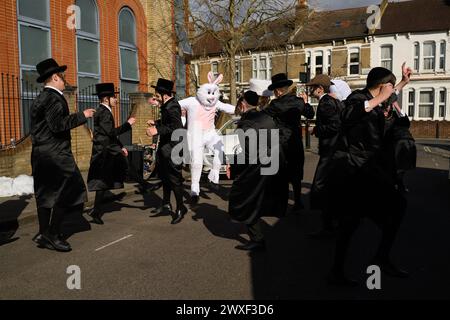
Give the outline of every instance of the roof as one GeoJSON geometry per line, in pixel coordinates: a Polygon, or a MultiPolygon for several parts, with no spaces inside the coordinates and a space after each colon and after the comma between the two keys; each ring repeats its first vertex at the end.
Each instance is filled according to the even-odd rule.
{"type": "MultiPolygon", "coordinates": [[[[327,11],[312,11],[306,23],[303,28],[295,30],[292,17],[279,19],[270,22],[258,31],[252,30],[252,33],[244,37],[244,50],[250,50],[283,47],[287,44],[304,44],[325,42],[335,40],[364,38],[370,34],[367,28],[367,21],[371,13],[367,13],[367,7],[327,11]]],[[[444,30],[450,30],[450,0],[410,0],[412,1],[393,2],[389,3],[381,21],[381,28],[375,31],[374,36],[379,35],[414,32],[424,32],[444,30]]],[[[205,34],[194,43],[193,48],[195,56],[219,54],[223,52],[222,45],[210,35],[205,34]]]]}

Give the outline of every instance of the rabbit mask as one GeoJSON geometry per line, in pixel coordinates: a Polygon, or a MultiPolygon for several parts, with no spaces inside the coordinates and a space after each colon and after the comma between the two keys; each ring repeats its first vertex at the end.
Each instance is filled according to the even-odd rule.
{"type": "Polygon", "coordinates": [[[201,85],[197,92],[197,98],[202,105],[207,109],[210,109],[214,107],[218,101],[220,96],[220,92],[218,84],[223,80],[223,76],[221,73],[215,80],[212,72],[208,72],[208,77],[209,83],[201,85]]]}

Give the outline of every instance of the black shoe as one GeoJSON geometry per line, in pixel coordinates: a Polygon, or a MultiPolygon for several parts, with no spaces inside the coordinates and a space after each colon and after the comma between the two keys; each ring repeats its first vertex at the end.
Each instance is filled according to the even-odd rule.
{"type": "Polygon", "coordinates": [[[220,185],[212,182],[213,181],[209,181],[209,182],[208,186],[210,190],[214,192],[218,192],[220,189],[220,185]]]}
{"type": "Polygon", "coordinates": [[[239,250],[252,251],[265,250],[265,242],[263,241],[250,241],[245,244],[239,245],[238,244],[235,248],[239,250]]]}
{"type": "Polygon", "coordinates": [[[187,212],[188,211],[186,207],[183,206],[181,209],[177,209],[173,214],[173,218],[171,222],[171,224],[178,224],[184,217],[184,216],[187,212]]]}
{"type": "Polygon", "coordinates": [[[372,263],[372,265],[376,265],[379,266],[381,271],[387,275],[392,277],[399,278],[409,278],[409,274],[408,272],[397,267],[389,260],[383,260],[375,259],[372,263]]]}
{"type": "Polygon", "coordinates": [[[172,211],[172,206],[169,204],[165,204],[167,205],[164,205],[151,211],[151,213],[155,214],[156,215],[160,215],[158,214],[165,213],[170,214],[172,211]]]}
{"type": "Polygon", "coordinates": [[[145,191],[149,192],[150,191],[155,191],[161,188],[162,186],[162,182],[157,182],[159,183],[152,184],[147,186],[145,190],[145,191]]]}
{"type": "Polygon", "coordinates": [[[199,195],[192,195],[190,199],[190,205],[192,206],[196,206],[198,204],[200,196],[199,198],[199,195]]]}
{"type": "Polygon", "coordinates": [[[53,235],[46,233],[48,234],[42,234],[42,236],[54,250],[62,252],[68,252],[72,250],[70,244],[65,241],[60,239],[57,235],[53,235]]]}
{"type": "Polygon", "coordinates": [[[103,220],[101,218],[100,214],[94,210],[88,214],[91,216],[92,220],[90,222],[95,224],[102,225],[104,224],[103,220]]]}
{"type": "Polygon", "coordinates": [[[38,248],[46,248],[51,249],[53,248],[47,240],[45,239],[44,238],[41,233],[37,233],[32,239],[32,241],[36,243],[38,248]]]}
{"type": "Polygon", "coordinates": [[[358,286],[358,282],[352,279],[347,278],[344,274],[343,272],[335,272],[333,271],[328,275],[327,280],[328,284],[330,285],[342,287],[346,287],[353,288],[358,286]]]}

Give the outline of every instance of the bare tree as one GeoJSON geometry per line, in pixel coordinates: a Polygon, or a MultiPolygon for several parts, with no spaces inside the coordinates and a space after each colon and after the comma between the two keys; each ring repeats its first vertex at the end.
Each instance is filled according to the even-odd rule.
{"type": "Polygon", "coordinates": [[[259,34],[261,30],[271,22],[284,16],[295,8],[297,1],[292,0],[190,0],[190,6],[189,15],[198,35],[209,35],[221,44],[223,54],[228,61],[227,65],[229,76],[231,103],[235,104],[237,99],[236,94],[236,81],[235,77],[236,69],[236,62],[235,58],[238,53],[248,45],[249,35],[254,35],[259,34]]]}

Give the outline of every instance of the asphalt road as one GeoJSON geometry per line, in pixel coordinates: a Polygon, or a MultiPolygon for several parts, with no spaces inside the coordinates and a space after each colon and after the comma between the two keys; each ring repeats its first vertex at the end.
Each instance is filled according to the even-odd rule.
{"type": "MultiPolygon", "coordinates": [[[[68,254],[37,248],[31,239],[38,229],[36,223],[21,226],[10,242],[0,246],[0,299],[254,299],[409,299],[450,298],[450,182],[448,178],[449,159],[428,152],[419,145],[418,169],[408,174],[407,183],[410,189],[408,212],[395,247],[393,259],[411,272],[412,278],[403,280],[382,276],[382,290],[370,291],[365,285],[367,277],[366,269],[379,239],[379,233],[375,226],[366,221],[355,235],[348,266],[348,273],[360,281],[361,286],[355,289],[332,288],[326,284],[325,277],[330,267],[333,251],[333,240],[310,240],[305,236],[318,227],[317,213],[306,210],[300,216],[289,214],[283,219],[266,218],[267,251],[250,254],[233,248],[247,237],[244,228],[228,219],[226,197],[231,181],[224,181],[218,195],[205,188],[198,209],[189,212],[180,224],[171,226],[169,216],[151,216],[150,210],[159,204],[161,191],[143,197],[139,193],[108,205],[103,226],[91,225],[83,218],[72,214],[65,226],[66,232],[75,233],[68,239],[74,250],[68,254]],[[69,290],[66,283],[69,276],[66,271],[70,265],[79,266],[81,271],[81,290],[69,290]]],[[[307,153],[303,193],[306,201],[317,158],[314,153],[307,153]]]]}

